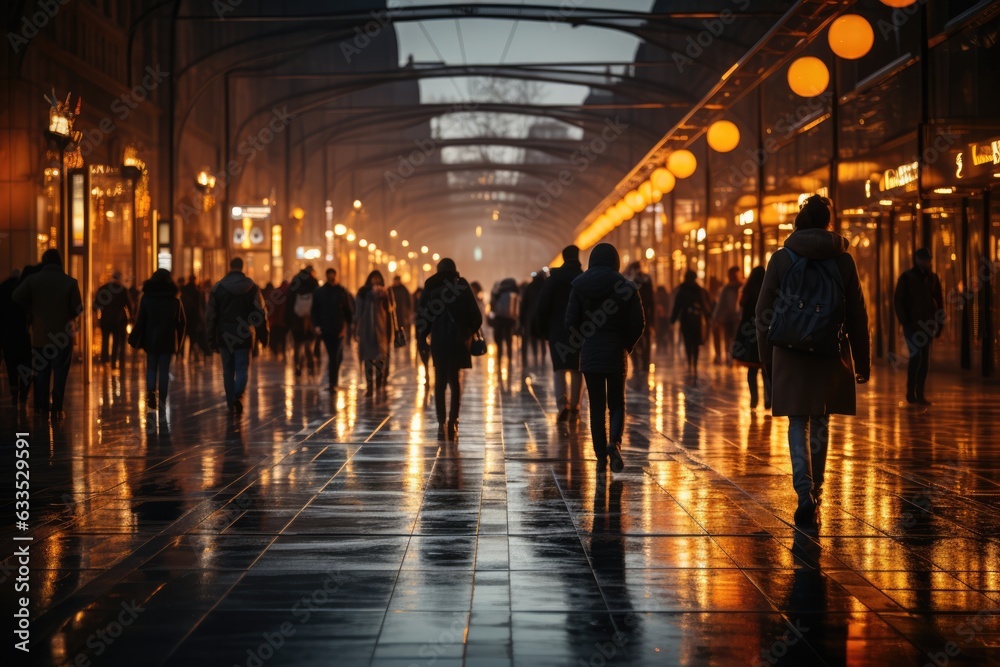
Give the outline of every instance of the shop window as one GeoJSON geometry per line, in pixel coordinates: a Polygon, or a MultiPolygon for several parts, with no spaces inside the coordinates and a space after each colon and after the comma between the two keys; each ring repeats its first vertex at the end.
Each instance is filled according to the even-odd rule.
{"type": "Polygon", "coordinates": [[[930,56],[931,86],[930,110],[933,117],[938,119],[977,118],[995,118],[1000,102],[1000,90],[992,83],[1000,66],[1000,17],[986,24],[957,34],[931,50],[930,56]]]}

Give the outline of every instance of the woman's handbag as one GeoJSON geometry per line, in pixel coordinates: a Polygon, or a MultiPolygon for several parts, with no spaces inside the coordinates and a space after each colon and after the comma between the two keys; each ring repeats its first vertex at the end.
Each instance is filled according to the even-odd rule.
{"type": "Polygon", "coordinates": [[[394,347],[399,348],[406,347],[408,343],[406,333],[404,329],[401,326],[396,329],[394,339],[394,347]]]}
{"type": "Polygon", "coordinates": [[[473,356],[483,356],[487,351],[487,345],[481,328],[473,335],[470,346],[470,354],[473,356]]]}

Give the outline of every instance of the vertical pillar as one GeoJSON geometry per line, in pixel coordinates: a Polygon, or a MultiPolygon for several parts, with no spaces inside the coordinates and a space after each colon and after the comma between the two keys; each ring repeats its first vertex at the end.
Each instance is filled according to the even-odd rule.
{"type": "Polygon", "coordinates": [[[885,251],[884,242],[883,216],[880,216],[876,224],[875,235],[875,292],[874,296],[875,314],[875,354],[877,358],[882,358],[884,354],[883,315],[884,310],[882,256],[885,251]]]}
{"type": "Polygon", "coordinates": [[[992,283],[994,262],[994,249],[991,238],[991,192],[990,188],[985,188],[982,197],[981,233],[982,237],[981,245],[986,251],[977,263],[975,270],[981,281],[980,289],[979,326],[982,347],[981,362],[981,372],[983,377],[992,377],[994,366],[994,336],[992,283]]]}
{"type": "MultiPolygon", "coordinates": [[[[962,197],[961,202],[961,226],[959,236],[955,243],[960,246],[960,268],[959,273],[963,283],[963,296],[968,296],[971,289],[968,266],[969,234],[970,230],[968,212],[968,206],[969,202],[967,197],[962,197]]],[[[962,300],[961,326],[960,337],[960,365],[962,369],[971,369],[971,347],[972,327],[971,314],[972,307],[968,298],[962,300]]]]}

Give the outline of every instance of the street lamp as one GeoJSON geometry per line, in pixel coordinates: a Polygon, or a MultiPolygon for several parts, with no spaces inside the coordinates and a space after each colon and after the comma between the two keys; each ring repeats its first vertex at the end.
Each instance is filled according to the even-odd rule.
{"type": "Polygon", "coordinates": [[[209,212],[215,206],[215,199],[212,194],[216,184],[216,177],[206,169],[202,169],[198,174],[196,178],[196,187],[202,194],[202,211],[209,212]]]}
{"type": "Polygon", "coordinates": [[[60,217],[57,244],[63,257],[67,259],[71,246],[69,223],[69,217],[67,209],[67,190],[65,160],[66,149],[72,144],[78,143],[83,133],[73,130],[74,121],[81,111],[82,98],[78,98],[75,110],[71,108],[71,93],[67,93],[65,101],[57,100],[54,89],[51,96],[44,97],[50,103],[48,128],[46,132],[47,136],[59,149],[60,203],[60,217]]]}

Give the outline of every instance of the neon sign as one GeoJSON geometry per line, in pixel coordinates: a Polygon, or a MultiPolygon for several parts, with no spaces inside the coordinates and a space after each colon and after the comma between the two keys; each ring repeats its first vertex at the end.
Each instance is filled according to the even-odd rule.
{"type": "Polygon", "coordinates": [[[885,171],[879,183],[879,190],[883,192],[889,190],[907,185],[916,181],[918,177],[919,164],[916,160],[908,164],[900,165],[894,169],[890,169],[885,171]]]}

